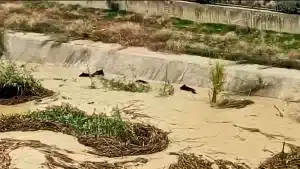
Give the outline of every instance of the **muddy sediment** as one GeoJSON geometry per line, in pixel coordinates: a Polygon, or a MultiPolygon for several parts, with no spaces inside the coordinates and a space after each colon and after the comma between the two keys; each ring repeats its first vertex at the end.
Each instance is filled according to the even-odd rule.
{"type": "MultiPolygon", "coordinates": [[[[29,140],[6,139],[2,139],[0,142],[1,143],[0,148],[0,169],[7,169],[11,168],[11,165],[16,165],[11,163],[10,153],[20,148],[24,147],[28,147],[37,150],[45,155],[45,161],[42,165],[50,169],[60,168],[69,169],[120,169],[127,163],[133,163],[136,165],[142,164],[147,162],[147,160],[142,158],[138,158],[133,160],[120,162],[111,163],[105,162],[107,161],[99,162],[86,161],[80,162],[76,161],[64,154],[60,152],[58,148],[39,142],[41,141],[29,140]]],[[[21,166],[24,167],[26,166],[21,166]]]]}
{"type": "MultiPolygon", "coordinates": [[[[80,71],[69,68],[60,68],[49,66],[44,66],[34,73],[36,78],[43,78],[42,84],[47,88],[61,93],[57,101],[50,102],[46,99],[36,104],[32,104],[32,108],[41,108],[48,105],[57,104],[66,101],[73,105],[76,105],[90,114],[96,109],[95,113],[107,112],[104,110],[110,108],[106,105],[119,105],[119,108],[128,112],[132,112],[147,115],[147,117],[139,117],[134,120],[144,123],[152,124],[166,131],[172,131],[169,135],[170,140],[170,145],[165,151],[141,156],[149,160],[145,163],[137,168],[147,169],[169,167],[170,164],[176,162],[176,156],[169,155],[169,152],[175,152],[179,154],[188,150],[196,154],[201,154],[210,156],[214,159],[212,166],[215,167],[217,159],[222,159],[224,162],[219,161],[219,168],[230,162],[236,165],[242,165],[244,161],[250,168],[257,168],[261,163],[268,169],[273,168],[268,166],[276,163],[269,161],[264,163],[264,160],[274,156],[274,161],[280,163],[275,165],[279,166],[285,163],[291,166],[296,163],[298,158],[297,154],[289,154],[287,146],[284,151],[287,157],[284,163],[281,163],[281,156],[276,156],[277,153],[282,151],[282,141],[286,140],[298,146],[300,138],[296,134],[300,125],[289,118],[288,113],[296,111],[297,105],[292,103],[288,104],[279,100],[256,97],[248,97],[256,103],[241,109],[217,109],[211,108],[208,102],[207,90],[195,87],[198,94],[194,94],[180,90],[180,85],[175,85],[175,92],[173,96],[166,98],[159,98],[155,97],[156,91],[152,91],[148,93],[141,93],[137,94],[129,92],[117,91],[108,91],[100,87],[99,81],[96,81],[97,89],[92,89],[86,88],[90,82],[90,78],[78,78],[76,82],[72,79],[77,77],[80,71]],[[274,103],[284,113],[283,117],[277,116],[278,112],[274,107],[274,103]],[[276,135],[276,137],[267,137],[262,133],[276,135]],[[56,80],[52,77],[56,77],[60,73],[59,77],[66,80],[56,80]],[[236,162],[236,157],[240,158],[240,162],[236,162]],[[130,110],[124,107],[129,107],[132,105],[130,110]],[[92,101],[94,104],[87,104],[92,101]],[[277,136],[282,134],[282,138],[277,136]],[[267,149],[270,151],[263,151],[267,149]]],[[[59,134],[43,134],[38,138],[33,134],[19,133],[15,135],[7,131],[15,131],[21,129],[24,131],[33,131],[29,133],[44,133],[36,130],[48,130],[58,132],[62,132],[67,134],[72,132],[68,126],[49,122],[42,122],[27,120],[21,117],[14,116],[14,118],[7,116],[9,123],[0,123],[1,138],[14,138],[24,140],[41,140],[44,144],[66,146],[68,150],[80,153],[84,150],[78,149],[78,145],[68,147],[66,144],[72,144],[77,141],[86,145],[89,143],[84,143],[85,139],[92,143],[87,147],[92,147],[95,142],[107,141],[104,147],[99,147],[98,152],[91,148],[88,154],[94,154],[111,157],[116,156],[120,156],[120,153],[123,149],[128,154],[132,153],[126,150],[130,148],[134,149],[136,147],[129,145],[121,145],[119,141],[100,138],[99,139],[84,137],[72,141],[66,140],[59,134]],[[57,137],[55,141],[49,137],[57,137]],[[110,145],[118,145],[114,148],[110,145]],[[49,139],[49,143],[44,141],[49,139]],[[112,150],[118,153],[114,153],[110,150],[112,150]]],[[[159,131],[154,129],[150,131],[147,125],[143,125],[138,133],[142,136],[151,136],[151,133],[159,133],[159,131]]],[[[115,167],[121,166],[122,163],[108,162],[108,165],[115,167]]],[[[184,165],[182,164],[174,164],[173,168],[180,167],[184,165]]],[[[58,159],[52,157],[47,157],[49,161],[58,159]]],[[[85,165],[96,165],[95,161],[85,165]]],[[[135,145],[143,142],[130,142],[135,145]]],[[[74,159],[75,155],[69,155],[69,158],[74,159]]],[[[97,156],[92,158],[101,159],[102,157],[97,156]]],[[[194,159],[185,156],[183,159],[194,159]]],[[[128,161],[129,156],[123,158],[128,161]]],[[[28,163],[35,163],[33,160],[28,163]]],[[[158,141],[161,137],[156,137],[158,141]]],[[[125,117],[125,111],[122,113],[125,117]]],[[[142,141],[144,137],[140,137],[142,141]]],[[[85,159],[81,161],[89,161],[85,159]]]]}
{"type": "Polygon", "coordinates": [[[137,124],[132,125],[134,134],[134,138],[129,138],[125,140],[117,137],[111,137],[87,135],[78,135],[72,126],[53,121],[48,121],[36,119],[31,117],[27,115],[9,115],[5,116],[3,114],[0,118],[0,132],[21,131],[25,132],[27,131],[31,131],[46,130],[56,132],[61,132],[65,134],[72,135],[78,138],[79,143],[93,148],[96,151],[90,152],[101,156],[112,157],[116,157],[132,155],[152,154],[163,150],[167,148],[169,141],[166,133],[161,130],[149,125],[137,124]]]}

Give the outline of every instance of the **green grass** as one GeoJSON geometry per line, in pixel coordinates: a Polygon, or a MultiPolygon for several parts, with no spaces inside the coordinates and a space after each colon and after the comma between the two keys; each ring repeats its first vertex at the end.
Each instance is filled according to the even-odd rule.
{"type": "Polygon", "coordinates": [[[177,28],[181,29],[182,28],[186,28],[193,25],[195,23],[193,21],[185,20],[177,18],[172,18],[173,20],[173,25],[177,28]]]}
{"type": "Polygon", "coordinates": [[[38,110],[20,114],[16,114],[0,115],[0,132],[19,131],[31,131],[46,130],[56,132],[61,132],[76,137],[79,143],[92,148],[89,152],[99,156],[112,157],[131,156],[135,155],[150,154],[162,151],[167,148],[169,141],[167,135],[167,133],[151,125],[144,125],[140,123],[133,123],[125,121],[121,118],[120,111],[117,107],[113,109],[110,116],[103,114],[95,114],[89,115],[75,107],[74,107],[69,104],[64,103],[61,105],[48,107],[43,110],[38,110]]]}
{"type": "Polygon", "coordinates": [[[149,16],[145,17],[140,15],[120,10],[116,8],[108,10],[102,10],[90,8],[84,8],[77,5],[67,5],[55,4],[52,13],[42,9],[53,7],[50,5],[45,5],[45,1],[32,5],[24,9],[24,14],[31,14],[26,18],[18,19],[13,12],[8,14],[3,26],[8,29],[20,30],[41,33],[57,33],[66,34],[71,39],[88,39],[96,41],[101,41],[105,43],[118,43],[125,46],[144,46],[155,51],[169,52],[190,54],[212,58],[218,58],[235,61],[242,63],[266,65],[285,68],[300,69],[300,64],[299,59],[289,59],[290,56],[295,54],[300,56],[300,35],[296,34],[282,33],[271,31],[265,31],[232,25],[209,23],[196,23],[192,21],[175,18],[167,19],[160,16],[149,16]],[[36,20],[34,16],[44,11],[45,17],[36,20]],[[165,29],[167,33],[160,31],[165,29]],[[127,25],[124,29],[124,25],[127,25]]]}
{"type": "Polygon", "coordinates": [[[32,8],[45,9],[54,7],[57,3],[50,1],[46,0],[42,0],[40,1],[25,1],[23,2],[25,7],[30,8],[32,8]]]}
{"type": "Polygon", "coordinates": [[[199,24],[192,21],[184,20],[177,18],[172,18],[171,20],[174,27],[178,29],[182,29],[187,31],[191,31],[196,33],[215,34],[219,34],[223,35],[229,32],[235,32],[237,36],[248,41],[258,41],[262,40],[260,38],[264,38],[266,43],[269,44],[274,44],[285,49],[298,49],[300,44],[300,34],[284,33],[274,32],[276,31],[263,30],[263,31],[251,28],[247,28],[235,25],[230,25],[211,23],[203,23],[199,24]],[[263,37],[261,37],[262,32],[264,34],[263,37]]]}
{"type": "Polygon", "coordinates": [[[200,24],[199,27],[201,32],[210,33],[226,33],[228,32],[237,30],[235,25],[230,25],[216,24],[210,23],[206,23],[204,24],[200,24]]]}
{"type": "Polygon", "coordinates": [[[242,34],[249,33],[250,31],[248,30],[254,31],[254,29],[242,28],[238,27],[240,26],[233,25],[229,25],[212,23],[197,23],[192,21],[180,19],[181,18],[171,18],[171,20],[172,26],[173,26],[178,29],[188,30],[191,31],[199,33],[208,33],[206,34],[214,33],[218,33],[222,34],[227,33],[232,31],[236,31],[241,33],[242,34]]]}
{"type": "Polygon", "coordinates": [[[160,87],[158,91],[158,95],[162,97],[165,97],[173,95],[175,91],[174,86],[168,81],[164,83],[160,86],[160,87]]]}
{"type": "Polygon", "coordinates": [[[102,78],[101,81],[102,81],[102,85],[106,88],[113,90],[121,91],[136,92],[140,93],[145,92],[149,92],[151,89],[150,85],[147,85],[138,83],[131,81],[127,81],[127,80],[123,78],[124,79],[110,79],[110,80],[102,78]]]}
{"type": "Polygon", "coordinates": [[[110,10],[104,10],[105,14],[105,17],[103,18],[108,19],[112,19],[117,17],[118,16],[126,16],[124,15],[128,14],[128,12],[124,10],[121,10],[117,11],[109,9],[110,10]]]}
{"type": "Polygon", "coordinates": [[[85,112],[74,107],[68,104],[64,104],[60,106],[49,107],[45,110],[35,111],[23,116],[26,118],[36,119],[39,120],[53,122],[61,124],[70,126],[74,130],[77,135],[89,135],[97,137],[100,136],[114,137],[123,138],[128,138],[133,137],[134,134],[129,123],[122,120],[119,109],[115,107],[112,111],[113,115],[111,116],[107,116],[102,114],[98,115],[94,114],[89,116],[85,114],[85,112]]]}
{"type": "Polygon", "coordinates": [[[31,73],[31,72],[26,70],[26,69],[18,67],[15,63],[10,62],[6,63],[4,62],[0,62],[0,88],[10,87],[14,87],[18,89],[19,93],[22,95],[39,96],[43,95],[46,90],[39,81],[34,78],[31,73]]]}
{"type": "Polygon", "coordinates": [[[158,91],[158,96],[163,97],[165,97],[173,95],[175,91],[174,87],[170,82],[168,79],[168,66],[167,66],[165,74],[165,77],[164,82],[160,87],[158,91]]]}

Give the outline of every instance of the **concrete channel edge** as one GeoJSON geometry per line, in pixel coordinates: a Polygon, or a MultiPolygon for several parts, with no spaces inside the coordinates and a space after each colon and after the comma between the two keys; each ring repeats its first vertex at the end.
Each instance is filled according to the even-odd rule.
{"type": "MultiPolygon", "coordinates": [[[[210,88],[209,75],[209,66],[218,60],[198,56],[179,54],[173,54],[149,51],[148,49],[139,47],[130,47],[126,48],[116,44],[107,44],[99,42],[94,42],[86,40],[78,40],[60,44],[54,41],[48,36],[41,34],[33,33],[9,32],[5,32],[3,41],[7,51],[3,58],[16,61],[40,63],[41,64],[50,64],[76,67],[85,72],[88,63],[91,70],[102,69],[106,72],[111,74],[122,75],[129,78],[136,77],[146,80],[163,81],[167,71],[168,80],[173,83],[177,83],[207,88],[210,88]]],[[[280,68],[269,68],[265,66],[257,65],[238,64],[234,62],[230,61],[219,60],[225,66],[226,74],[226,90],[235,92],[258,88],[259,86],[260,90],[254,94],[263,97],[268,97],[291,101],[300,101],[300,71],[280,68]]]]}

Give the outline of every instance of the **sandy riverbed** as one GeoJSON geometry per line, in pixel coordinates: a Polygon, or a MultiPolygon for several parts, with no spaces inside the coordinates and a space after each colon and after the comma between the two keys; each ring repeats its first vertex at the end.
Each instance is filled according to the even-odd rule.
{"type": "MultiPolygon", "coordinates": [[[[244,162],[254,168],[266,158],[270,157],[273,151],[275,153],[281,151],[283,141],[294,144],[300,145],[299,124],[288,116],[297,112],[298,107],[296,103],[287,103],[283,101],[268,98],[254,97],[249,97],[256,103],[242,109],[212,109],[208,103],[208,89],[196,88],[198,93],[197,95],[179,90],[180,85],[175,85],[176,88],[174,96],[164,98],[156,97],[157,92],[155,91],[148,93],[133,93],[117,91],[108,91],[102,88],[98,80],[96,79],[97,89],[89,89],[90,78],[79,78],[80,70],[73,68],[66,68],[50,66],[37,66],[34,73],[35,77],[42,80],[42,84],[47,88],[59,93],[55,96],[44,99],[40,102],[31,102],[15,106],[0,106],[1,113],[11,113],[22,112],[64,102],[70,103],[91,114],[103,112],[108,113],[113,107],[117,106],[120,108],[128,106],[128,109],[137,109],[135,112],[137,117],[135,121],[152,124],[166,131],[171,131],[169,137],[171,141],[169,148],[166,151],[150,155],[140,156],[149,160],[148,163],[131,168],[148,169],[161,169],[176,161],[176,156],[167,155],[170,152],[192,152],[198,154],[202,154],[210,158],[219,158],[244,162]],[[284,117],[277,116],[278,112],[274,107],[275,105],[284,112],[284,117]],[[259,129],[261,132],[250,132],[242,127],[259,129]],[[272,138],[268,137],[270,134],[275,136],[272,138]]],[[[107,161],[112,162],[137,158],[133,157],[116,158],[112,159],[100,157],[87,153],[88,147],[79,144],[75,138],[64,134],[45,131],[39,131],[37,132],[16,132],[0,133],[0,138],[11,138],[21,140],[38,140],[49,146],[45,149],[49,151],[57,151],[68,156],[76,161],[107,161]]],[[[9,153],[12,159],[11,168],[29,169],[46,168],[44,165],[46,158],[43,158],[44,150],[25,147],[21,147],[9,153]]],[[[132,115],[121,114],[126,118],[130,119],[132,115]]]]}

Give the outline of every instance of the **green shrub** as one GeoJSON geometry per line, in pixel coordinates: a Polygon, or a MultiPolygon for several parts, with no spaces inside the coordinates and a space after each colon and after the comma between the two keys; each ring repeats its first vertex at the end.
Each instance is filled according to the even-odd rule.
{"type": "Polygon", "coordinates": [[[294,14],[298,13],[297,12],[297,1],[277,1],[276,9],[277,11],[281,11],[285,13],[294,14]]]}
{"type": "Polygon", "coordinates": [[[20,68],[14,63],[8,63],[0,62],[0,88],[11,87],[17,88],[20,95],[23,95],[40,96],[46,93],[44,93],[47,89],[44,88],[41,83],[32,76],[30,71],[25,70],[24,68],[20,68]]]}

